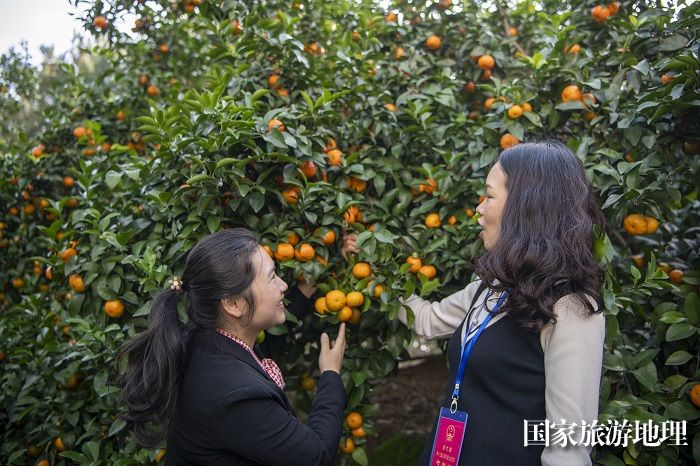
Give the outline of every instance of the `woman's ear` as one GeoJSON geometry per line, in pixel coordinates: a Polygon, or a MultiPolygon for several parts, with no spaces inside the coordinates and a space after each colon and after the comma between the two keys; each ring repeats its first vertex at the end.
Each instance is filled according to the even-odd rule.
{"type": "Polygon", "coordinates": [[[228,316],[238,318],[242,317],[245,313],[246,306],[245,302],[242,298],[238,297],[229,297],[221,300],[221,306],[223,310],[228,316]]]}

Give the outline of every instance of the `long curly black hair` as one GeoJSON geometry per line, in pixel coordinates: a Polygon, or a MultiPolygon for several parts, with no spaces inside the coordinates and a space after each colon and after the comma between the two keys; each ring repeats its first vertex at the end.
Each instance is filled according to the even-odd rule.
{"type": "Polygon", "coordinates": [[[502,308],[525,330],[538,331],[555,318],[553,310],[555,302],[565,295],[574,295],[591,313],[600,312],[603,272],[597,263],[593,251],[593,224],[604,228],[604,218],[593,193],[582,163],[564,144],[555,141],[518,144],[502,152],[497,161],[506,176],[507,197],[501,217],[499,238],[491,249],[474,261],[474,269],[477,275],[496,292],[510,288],[508,299],[502,308]],[[597,307],[590,302],[587,296],[593,299],[597,307]]]}

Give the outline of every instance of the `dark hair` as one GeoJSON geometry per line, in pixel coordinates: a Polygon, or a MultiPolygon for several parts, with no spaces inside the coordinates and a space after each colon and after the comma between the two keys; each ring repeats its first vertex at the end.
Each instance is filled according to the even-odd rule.
{"type": "Polygon", "coordinates": [[[592,313],[597,311],[585,296],[591,296],[601,310],[601,292],[603,273],[598,265],[593,252],[593,224],[604,227],[604,217],[595,199],[582,162],[564,145],[554,140],[534,143],[521,143],[503,151],[497,160],[506,176],[507,197],[501,217],[499,237],[493,247],[474,262],[475,273],[487,284],[499,283],[490,287],[496,291],[510,290],[507,301],[501,309],[515,319],[524,330],[538,331],[554,318],[553,307],[556,300],[571,293],[592,313]]]}
{"type": "Polygon", "coordinates": [[[219,322],[219,307],[221,300],[230,297],[241,296],[247,301],[250,316],[254,310],[254,302],[250,287],[255,275],[252,257],[259,244],[254,234],[243,228],[225,230],[209,235],[198,242],[188,253],[182,277],[182,293],[168,289],[157,296],[152,305],[147,329],[126,342],[119,350],[118,361],[127,355],[127,365],[117,384],[121,390],[121,400],[128,408],[123,417],[133,428],[138,443],[145,447],[154,447],[163,437],[167,428],[168,408],[176,397],[179,379],[185,359],[187,341],[194,332],[201,329],[214,330],[219,322]],[[186,295],[187,324],[180,322],[177,306],[180,293],[186,295]]]}

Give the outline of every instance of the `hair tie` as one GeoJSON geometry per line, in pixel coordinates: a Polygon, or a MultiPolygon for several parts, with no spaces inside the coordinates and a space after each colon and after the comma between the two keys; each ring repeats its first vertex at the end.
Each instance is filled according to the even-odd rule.
{"type": "Polygon", "coordinates": [[[179,293],[182,292],[182,287],[184,286],[184,282],[176,276],[175,276],[169,280],[170,284],[170,289],[179,293]]]}

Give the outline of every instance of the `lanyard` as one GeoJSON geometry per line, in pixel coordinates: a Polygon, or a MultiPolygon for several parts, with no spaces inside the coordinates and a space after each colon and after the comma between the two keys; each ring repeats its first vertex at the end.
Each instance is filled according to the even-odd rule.
{"type": "MultiPolygon", "coordinates": [[[[494,308],[487,316],[484,320],[478,327],[473,337],[467,343],[467,338],[472,334],[469,331],[465,332],[465,339],[462,346],[462,353],[456,377],[450,408],[450,411],[453,415],[457,409],[457,400],[459,399],[460,391],[460,383],[463,377],[467,361],[468,360],[473,347],[483,331],[505,300],[509,291],[507,289],[498,300],[494,308]]],[[[488,301],[488,295],[486,299],[488,301]]]]}

